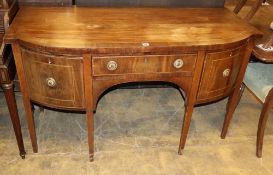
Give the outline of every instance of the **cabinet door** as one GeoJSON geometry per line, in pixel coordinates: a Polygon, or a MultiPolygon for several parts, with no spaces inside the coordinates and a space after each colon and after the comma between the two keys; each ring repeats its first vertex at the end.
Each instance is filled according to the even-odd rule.
{"type": "Polygon", "coordinates": [[[66,108],[81,109],[84,107],[83,74],[83,65],[81,57],[76,57],[54,56],[35,52],[24,49],[22,49],[22,55],[23,63],[30,99],[35,102],[42,104],[46,106],[60,108],[66,108]]]}
{"type": "Polygon", "coordinates": [[[241,67],[243,56],[245,50],[245,46],[225,51],[213,52],[207,52],[206,56],[202,76],[198,94],[197,97],[197,103],[202,103],[223,98],[230,93],[230,92],[234,87],[239,71],[241,67]]]}

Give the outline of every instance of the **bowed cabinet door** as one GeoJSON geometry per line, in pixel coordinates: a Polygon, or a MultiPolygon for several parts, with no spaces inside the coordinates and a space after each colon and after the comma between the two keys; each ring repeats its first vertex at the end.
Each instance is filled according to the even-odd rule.
{"type": "Polygon", "coordinates": [[[209,102],[220,99],[227,96],[233,89],[239,72],[242,64],[243,57],[245,50],[245,45],[240,47],[223,51],[211,52],[207,52],[206,56],[202,76],[198,94],[197,97],[197,103],[204,103],[209,102]]]}
{"type": "Polygon", "coordinates": [[[58,56],[41,53],[32,51],[22,48],[21,50],[23,63],[30,99],[35,102],[49,107],[68,109],[84,109],[83,70],[83,64],[82,57],[66,56],[58,56]]]}

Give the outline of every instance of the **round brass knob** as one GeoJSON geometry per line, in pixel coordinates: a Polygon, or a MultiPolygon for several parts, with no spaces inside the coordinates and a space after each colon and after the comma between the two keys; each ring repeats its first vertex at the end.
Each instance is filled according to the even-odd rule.
{"type": "Polygon", "coordinates": [[[114,61],[109,61],[107,64],[107,69],[111,71],[113,71],[117,69],[117,67],[118,67],[116,62],[114,61]]]}
{"type": "Polygon", "coordinates": [[[54,78],[47,78],[46,81],[48,86],[51,87],[55,87],[56,86],[56,82],[54,78]]]}
{"type": "Polygon", "coordinates": [[[182,68],[184,63],[182,59],[176,59],[173,64],[174,67],[178,69],[182,68]]]}
{"type": "Polygon", "coordinates": [[[230,69],[225,69],[223,72],[223,77],[228,77],[230,73],[230,69]]]}
{"type": "Polygon", "coordinates": [[[147,47],[151,45],[147,42],[143,42],[142,45],[143,47],[147,47]]]}

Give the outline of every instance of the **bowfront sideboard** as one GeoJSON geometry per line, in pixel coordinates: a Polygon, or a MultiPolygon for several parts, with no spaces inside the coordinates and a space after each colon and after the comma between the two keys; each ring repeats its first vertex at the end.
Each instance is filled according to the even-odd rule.
{"type": "Polygon", "coordinates": [[[31,105],[33,103],[52,108],[67,110],[86,111],[89,151],[90,160],[93,161],[94,151],[94,137],[93,114],[99,98],[106,90],[115,85],[131,82],[168,82],[178,86],[185,98],[185,112],[178,153],[182,154],[186,141],[194,106],[198,104],[208,103],[229,97],[226,116],[222,132],[222,138],[226,134],[230,119],[235,109],[240,88],[253,46],[253,38],[259,36],[260,32],[237,17],[231,12],[223,8],[114,8],[96,8],[62,7],[51,8],[25,7],[20,9],[5,37],[5,42],[12,45],[16,65],[21,88],[28,126],[34,152],[38,151],[34,120],[31,105]]]}

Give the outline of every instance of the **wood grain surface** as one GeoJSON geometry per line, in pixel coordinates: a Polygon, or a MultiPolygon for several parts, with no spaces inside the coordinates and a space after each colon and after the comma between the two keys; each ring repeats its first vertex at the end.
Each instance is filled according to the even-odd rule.
{"type": "Polygon", "coordinates": [[[225,0],[190,0],[192,1],[184,0],[75,0],[75,4],[79,6],[100,6],[111,7],[115,6],[130,7],[142,6],[163,7],[223,7],[224,5],[225,0]]]}
{"type": "Polygon", "coordinates": [[[6,43],[10,43],[17,39],[34,44],[49,47],[67,48],[98,49],[133,47],[144,48],[142,43],[149,43],[149,47],[180,46],[194,46],[196,47],[221,45],[238,41],[243,40],[253,35],[260,34],[260,32],[243,21],[231,12],[226,9],[221,8],[201,9],[175,8],[82,8],[76,7],[72,8],[66,7],[37,8],[33,7],[25,7],[20,9],[5,38],[6,43]]]}

